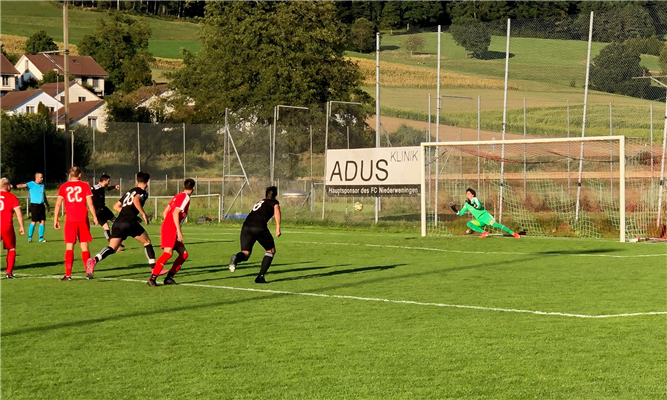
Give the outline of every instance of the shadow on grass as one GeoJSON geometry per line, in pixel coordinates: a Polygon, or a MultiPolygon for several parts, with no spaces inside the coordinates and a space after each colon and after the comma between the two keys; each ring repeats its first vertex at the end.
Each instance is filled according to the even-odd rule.
{"type": "MultiPolygon", "coordinates": [[[[175,313],[176,312],[198,310],[266,300],[295,295],[291,293],[271,293],[246,298],[221,301],[167,308],[136,311],[103,317],[84,319],[76,321],[58,323],[6,331],[2,331],[0,336],[4,338],[29,333],[42,332],[74,327],[83,327],[96,324],[133,318],[175,313]]],[[[502,267],[511,261],[505,260],[494,262],[485,262],[477,264],[452,268],[435,269],[418,273],[411,273],[380,277],[313,289],[300,291],[300,293],[324,293],[329,290],[333,290],[408,278],[415,278],[438,274],[445,274],[450,272],[482,268],[488,268],[496,266],[502,267]]],[[[534,257],[520,257],[514,262],[528,262],[541,259],[542,255],[534,257]]],[[[260,289],[268,289],[267,285],[263,285],[260,289]]]]}
{"type": "MultiPolygon", "coordinates": [[[[257,264],[258,265],[248,265],[241,268],[237,267],[237,272],[239,269],[243,270],[247,269],[248,270],[252,269],[252,272],[244,274],[237,274],[239,273],[229,274],[228,276],[184,282],[185,283],[197,283],[215,281],[226,279],[233,279],[253,277],[254,278],[257,274],[261,265],[257,264]]],[[[305,271],[320,270],[347,266],[350,264],[344,264],[325,266],[286,269],[274,269],[278,268],[282,265],[294,265],[292,264],[276,264],[271,266],[269,273],[271,275],[305,271]]],[[[210,272],[209,270],[204,272],[198,272],[192,273],[188,272],[182,275],[184,277],[188,277],[210,272]]],[[[300,279],[298,278],[291,278],[285,280],[300,279]]],[[[227,266],[224,266],[223,270],[227,270],[227,266]]],[[[220,271],[219,266],[217,271],[220,271]]]]}
{"type": "Polygon", "coordinates": [[[535,254],[546,255],[559,255],[570,254],[574,255],[589,254],[593,255],[596,254],[603,254],[617,252],[621,249],[591,249],[589,250],[554,250],[550,251],[538,252],[535,254]]]}
{"type": "Polygon", "coordinates": [[[56,266],[60,265],[64,265],[64,260],[60,261],[44,262],[30,264],[18,265],[15,267],[17,271],[33,268],[40,268],[56,266]]]}

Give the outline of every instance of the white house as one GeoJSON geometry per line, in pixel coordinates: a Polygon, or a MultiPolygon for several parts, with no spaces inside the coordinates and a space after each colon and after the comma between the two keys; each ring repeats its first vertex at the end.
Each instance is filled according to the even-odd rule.
{"type": "Polygon", "coordinates": [[[4,96],[6,94],[17,90],[17,81],[20,74],[19,72],[4,55],[0,55],[0,73],[1,77],[0,96],[4,96]]]}
{"type": "Polygon", "coordinates": [[[40,103],[44,105],[50,112],[54,112],[64,105],[38,88],[34,90],[18,91],[9,93],[6,95],[0,98],[0,108],[11,115],[25,113],[38,113],[38,108],[40,103]]]}
{"type": "MultiPolygon", "coordinates": [[[[105,101],[101,100],[93,100],[91,101],[77,102],[69,104],[69,108],[70,126],[81,125],[91,127],[98,131],[106,132],[106,125],[108,117],[105,101]]],[[[53,118],[57,118],[57,127],[60,129],[65,129],[64,106],[57,111],[57,114],[53,114],[53,118]]]]}
{"type": "MultiPolygon", "coordinates": [[[[110,76],[92,57],[84,56],[68,56],[69,72],[70,78],[81,84],[89,85],[98,96],[104,96],[104,80],[110,76]]],[[[19,85],[31,79],[42,80],[44,75],[48,72],[54,70],[59,74],[63,75],[64,55],[38,54],[24,54],[15,65],[21,76],[19,80],[19,85]]]]}
{"type": "MultiPolygon", "coordinates": [[[[75,81],[70,81],[69,86],[69,99],[70,103],[91,101],[96,100],[101,100],[101,98],[75,81]]],[[[64,104],[65,100],[65,86],[64,82],[56,82],[42,85],[39,89],[57,99],[60,103],[64,104]]]]}

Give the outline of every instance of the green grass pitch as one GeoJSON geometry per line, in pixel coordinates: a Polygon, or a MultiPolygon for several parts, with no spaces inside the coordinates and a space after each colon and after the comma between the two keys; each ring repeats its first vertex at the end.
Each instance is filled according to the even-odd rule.
{"type": "MultiPolygon", "coordinates": [[[[79,251],[75,251],[74,281],[62,283],[64,249],[61,233],[47,228],[48,244],[28,243],[20,236],[16,272],[20,279],[1,281],[2,397],[9,399],[287,399],[667,399],[667,262],[667,248],[662,244],[622,244],[613,241],[492,237],[482,240],[475,236],[420,238],[418,234],[288,227],[277,241],[277,254],[264,286],[253,284],[263,253],[257,244],[255,254],[232,274],[225,268],[230,255],[238,250],[238,227],[185,225],[184,232],[191,257],[177,277],[178,286],[146,287],[149,272],[141,246],[130,240],[126,250],[98,264],[95,281],[84,281],[79,251]]],[[[100,227],[94,227],[93,253],[105,245],[100,227]]],[[[149,232],[158,243],[158,226],[150,225],[149,232]]]]}

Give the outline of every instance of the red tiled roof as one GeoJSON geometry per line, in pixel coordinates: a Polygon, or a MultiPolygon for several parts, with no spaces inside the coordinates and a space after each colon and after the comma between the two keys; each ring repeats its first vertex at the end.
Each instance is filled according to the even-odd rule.
{"type": "Polygon", "coordinates": [[[35,89],[33,90],[17,91],[11,92],[4,96],[0,98],[0,106],[2,110],[13,110],[17,106],[26,102],[32,98],[44,92],[39,89],[35,89]]]}
{"type": "MultiPolygon", "coordinates": [[[[97,77],[109,77],[108,73],[91,57],[87,56],[68,56],[69,70],[69,74],[74,76],[97,77]]],[[[58,69],[61,74],[64,64],[64,55],[29,54],[24,55],[32,62],[41,73],[47,73],[49,70],[58,69]]]]}
{"type": "MultiPolygon", "coordinates": [[[[62,80],[61,82],[57,82],[45,84],[39,87],[39,89],[43,91],[52,97],[55,97],[59,92],[63,92],[64,90],[64,83],[62,80]]],[[[69,87],[70,86],[71,86],[78,82],[74,81],[70,81],[69,87]]]]}
{"type": "Polygon", "coordinates": [[[168,90],[168,84],[164,83],[148,86],[144,86],[137,89],[133,92],[127,95],[127,96],[133,103],[137,104],[142,102],[148,99],[153,95],[158,96],[162,94],[168,90]]]}
{"type": "MultiPolygon", "coordinates": [[[[69,116],[71,121],[75,121],[79,119],[104,104],[104,100],[93,100],[95,101],[90,101],[71,103],[69,105],[69,116]]],[[[58,123],[64,122],[64,106],[58,110],[58,123]]]]}
{"type": "Polygon", "coordinates": [[[20,73],[4,55],[0,55],[0,73],[3,75],[20,75],[20,73]]]}

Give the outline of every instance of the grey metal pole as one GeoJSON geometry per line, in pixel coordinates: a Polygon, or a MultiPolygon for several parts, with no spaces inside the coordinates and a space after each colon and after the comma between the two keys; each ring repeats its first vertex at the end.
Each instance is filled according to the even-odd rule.
{"type": "Polygon", "coordinates": [[[325,115],[326,113],[325,130],[325,140],[324,155],[325,159],[324,166],[323,194],[322,205],[322,215],[321,217],[323,221],[325,217],[326,193],[326,185],[327,163],[328,138],[329,126],[329,122],[331,110],[331,101],[326,103],[326,108],[325,115]]]}
{"type": "Polygon", "coordinates": [[[93,154],[93,176],[95,177],[97,176],[96,171],[96,136],[95,134],[96,130],[94,125],[93,127],[92,133],[93,143],[93,150],[92,148],[93,154]]]}
{"type": "Polygon", "coordinates": [[[314,212],[314,196],[313,173],[313,138],[312,125],[311,125],[309,130],[310,134],[310,144],[309,148],[310,156],[310,181],[311,209],[311,213],[314,212]]]}
{"type": "Polygon", "coordinates": [[[661,159],[661,168],[659,189],[658,204],[658,212],[656,224],[658,228],[660,227],[662,206],[663,192],[665,185],[665,166],[666,160],[667,138],[667,97],[666,95],[665,102],[666,107],[665,114],[663,132],[662,156],[661,159]]]}
{"type": "MultiPolygon", "coordinates": [[[[482,96],[478,95],[477,118],[477,137],[478,143],[481,139],[481,97],[482,96]]],[[[477,149],[477,190],[481,189],[480,188],[480,183],[481,165],[480,163],[481,159],[480,154],[481,148],[478,144],[477,149]]]]}
{"type": "MultiPolygon", "coordinates": [[[[379,148],[380,146],[380,130],[381,126],[380,121],[380,34],[378,31],[376,34],[376,147],[379,148]]],[[[380,198],[375,196],[375,223],[377,224],[379,217],[379,208],[380,198]]]]}
{"type": "Polygon", "coordinates": [[[140,158],[141,154],[140,149],[140,125],[138,121],[137,124],[137,154],[138,160],[137,158],[138,164],[138,171],[141,171],[141,163],[140,158]]]}
{"type": "MultiPolygon", "coordinates": [[[[591,10],[589,26],[589,34],[588,47],[587,60],[585,84],[583,115],[582,126],[582,137],[585,137],[588,92],[590,69],[590,61],[592,38],[594,12],[591,10]]],[[[578,181],[575,215],[575,220],[579,219],[580,202],[581,192],[581,185],[583,166],[584,146],[584,142],[582,142],[580,148],[579,168],[578,181]]]]}
{"type": "MultiPolygon", "coordinates": [[[[437,73],[436,96],[436,142],[440,142],[439,130],[440,132],[440,114],[442,101],[442,97],[440,96],[441,76],[441,25],[438,25],[438,40],[437,63],[437,73]]],[[[438,205],[439,177],[439,156],[440,152],[436,146],[435,151],[435,171],[434,194],[434,226],[438,226],[438,205]]]]}
{"type": "MultiPolygon", "coordinates": [[[[567,174],[568,190],[568,195],[570,195],[571,187],[571,158],[570,151],[571,145],[569,141],[568,144],[568,149],[567,166],[568,176],[567,174]]],[[[570,107],[569,100],[566,100],[566,105],[567,127],[567,136],[569,139],[570,135],[570,107]]]]}
{"type": "MultiPolygon", "coordinates": [[[[525,202],[527,198],[527,168],[526,145],[524,142],[523,149],[523,180],[524,202],[525,202]]],[[[523,100],[523,138],[526,139],[527,135],[526,109],[526,97],[523,100]]]]}
{"type": "MultiPolygon", "coordinates": [[[[502,140],[505,141],[506,129],[507,99],[508,79],[509,59],[510,37],[510,29],[511,21],[508,17],[507,24],[506,51],[505,68],[504,98],[503,109],[502,134],[502,140]]],[[[498,222],[502,223],[503,202],[504,180],[504,174],[505,144],[503,143],[501,147],[501,160],[500,183],[498,222]]]]}
{"type": "MultiPolygon", "coordinates": [[[[609,147],[610,145],[610,157],[609,161],[610,173],[610,201],[613,205],[613,142],[610,142],[609,147]]],[[[613,136],[613,131],[612,108],[612,104],[610,101],[609,106],[609,136],[613,136]]]]}
{"type": "Polygon", "coordinates": [[[183,178],[185,181],[186,177],[186,126],[184,122],[182,126],[183,128],[183,178]]]}

